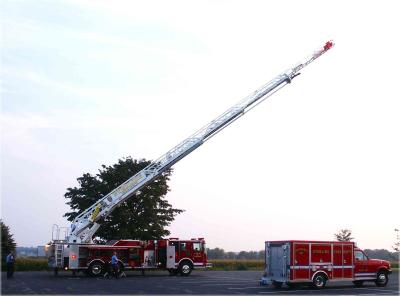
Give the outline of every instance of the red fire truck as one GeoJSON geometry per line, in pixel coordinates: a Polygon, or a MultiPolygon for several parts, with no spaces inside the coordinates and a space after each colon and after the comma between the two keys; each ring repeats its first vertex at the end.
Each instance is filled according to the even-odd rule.
{"type": "Polygon", "coordinates": [[[290,287],[300,283],[307,283],[317,288],[323,288],[327,281],[351,281],[357,286],[361,286],[366,281],[374,281],[377,286],[385,286],[388,281],[388,276],[391,272],[390,262],[384,260],[370,259],[361,249],[357,248],[354,242],[324,241],[302,241],[291,240],[287,241],[269,241],[265,243],[265,272],[259,284],[266,285],[271,284],[279,289],[284,282],[290,287]]]}
{"type": "MultiPolygon", "coordinates": [[[[207,258],[205,240],[202,238],[187,240],[180,240],[177,238],[164,239],[143,241],[137,240],[124,240],[112,241],[105,245],[87,244],[66,244],[50,245],[49,254],[54,254],[58,251],[62,255],[62,261],[57,264],[60,268],[67,270],[78,271],[84,271],[93,276],[101,276],[109,269],[111,257],[116,251],[119,262],[119,270],[140,270],[143,274],[145,270],[154,269],[163,269],[167,270],[172,274],[180,274],[184,276],[188,276],[194,268],[203,268],[207,267],[207,258]],[[62,246],[62,249],[56,250],[51,250],[57,246],[62,246]]],[[[57,258],[49,258],[50,267],[56,265],[51,261],[57,258]]]]}

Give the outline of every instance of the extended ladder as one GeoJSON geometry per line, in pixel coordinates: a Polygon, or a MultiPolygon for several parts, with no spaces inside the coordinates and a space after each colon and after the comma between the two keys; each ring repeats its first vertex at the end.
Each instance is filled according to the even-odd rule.
{"type": "Polygon", "coordinates": [[[76,217],[71,227],[71,231],[69,238],[69,243],[90,243],[94,234],[100,226],[97,222],[111,213],[115,207],[137,192],[144,186],[153,180],[174,164],[197,148],[224,128],[271,95],[292,81],[292,79],[299,75],[302,69],[334,46],[333,41],[327,41],[324,46],[311,54],[302,61],[286,71],[282,73],[241,101],[179,144],[157,159],[153,161],[149,165],[108,194],[100,199],[90,207],[76,217]]]}

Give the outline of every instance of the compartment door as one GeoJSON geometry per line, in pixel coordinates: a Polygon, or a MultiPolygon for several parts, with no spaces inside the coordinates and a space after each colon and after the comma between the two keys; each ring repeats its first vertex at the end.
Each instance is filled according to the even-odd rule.
{"type": "Polygon", "coordinates": [[[166,263],[167,268],[175,268],[175,246],[171,245],[173,246],[167,246],[167,265],[166,263]]]}
{"type": "Polygon", "coordinates": [[[354,274],[353,256],[353,245],[348,245],[344,244],[343,247],[343,277],[346,278],[353,278],[354,274]]]}
{"type": "Polygon", "coordinates": [[[301,279],[309,279],[310,277],[310,253],[309,251],[310,245],[306,243],[294,243],[293,252],[294,256],[293,257],[293,264],[294,262],[293,271],[294,276],[293,278],[294,280],[301,279]]]}
{"type": "Polygon", "coordinates": [[[334,244],[333,247],[333,273],[332,277],[335,278],[343,278],[343,245],[341,244],[334,244]]]}

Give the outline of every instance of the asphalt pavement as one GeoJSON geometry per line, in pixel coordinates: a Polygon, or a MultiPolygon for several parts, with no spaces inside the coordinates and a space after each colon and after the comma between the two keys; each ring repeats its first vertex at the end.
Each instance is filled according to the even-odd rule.
{"type": "Polygon", "coordinates": [[[387,287],[376,287],[374,283],[365,283],[363,287],[357,288],[350,282],[342,282],[328,283],[324,289],[320,290],[311,289],[305,286],[292,289],[284,287],[277,289],[271,287],[259,286],[259,280],[262,272],[258,271],[194,271],[189,277],[175,276],[169,276],[167,272],[161,271],[147,272],[145,277],[138,272],[128,272],[126,277],[118,279],[94,278],[78,273],[75,277],[69,272],[62,272],[56,277],[50,272],[16,272],[13,279],[7,279],[6,274],[2,272],[1,294],[67,294],[71,295],[94,294],[175,294],[264,294],[307,295],[399,295],[399,272],[391,274],[387,287]]]}

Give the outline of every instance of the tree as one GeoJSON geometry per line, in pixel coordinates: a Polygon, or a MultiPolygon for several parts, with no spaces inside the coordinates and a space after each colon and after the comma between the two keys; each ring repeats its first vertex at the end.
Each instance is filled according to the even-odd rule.
{"type": "Polygon", "coordinates": [[[16,244],[8,226],[4,224],[2,220],[0,220],[1,228],[1,258],[2,266],[4,266],[6,257],[11,251],[15,253],[16,245],[16,244]]]}
{"type": "Polygon", "coordinates": [[[355,238],[351,237],[352,233],[352,231],[348,229],[341,229],[338,233],[334,234],[335,238],[339,241],[350,241],[354,239],[355,238]]]}
{"type": "MultiPolygon", "coordinates": [[[[100,223],[100,227],[96,234],[97,238],[101,241],[115,239],[139,239],[143,240],[158,239],[171,233],[166,228],[173,221],[175,216],[183,212],[183,210],[174,208],[165,200],[165,196],[170,189],[167,183],[172,172],[172,169],[168,169],[153,181],[142,189],[135,195],[125,201],[100,223]]],[[[71,207],[72,211],[64,215],[69,221],[73,221],[75,217],[135,174],[147,166],[151,162],[144,160],[135,160],[130,157],[117,160],[119,162],[111,166],[103,166],[95,176],[87,173],[77,179],[79,187],[68,188],[64,196],[68,200],[67,204],[71,207]]]]}

